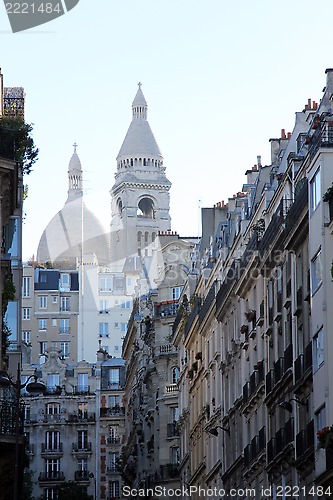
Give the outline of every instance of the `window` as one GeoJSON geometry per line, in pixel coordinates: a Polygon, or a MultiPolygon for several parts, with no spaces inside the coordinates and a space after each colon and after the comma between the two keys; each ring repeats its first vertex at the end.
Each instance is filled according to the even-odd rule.
{"type": "Polygon", "coordinates": [[[321,328],[318,333],[314,336],[313,340],[314,362],[314,369],[317,371],[324,362],[324,337],[323,328],[321,328]]]}
{"type": "Polygon", "coordinates": [[[67,273],[61,273],[60,278],[60,285],[63,287],[69,287],[70,285],[70,275],[67,273]]]}
{"type": "Polygon", "coordinates": [[[179,409],[178,407],[174,407],[172,408],[171,409],[171,422],[178,422],[179,418],[179,409]]]}
{"type": "Polygon", "coordinates": [[[29,330],[24,330],[22,333],[22,341],[26,343],[26,344],[30,344],[31,340],[31,331],[29,330]]]}
{"type": "Polygon", "coordinates": [[[122,333],[126,333],[127,331],[127,323],[121,323],[121,331],[122,333]]]}
{"type": "Polygon", "coordinates": [[[112,452],[110,453],[109,454],[109,462],[108,471],[112,472],[116,472],[117,470],[117,466],[119,455],[119,453],[117,452],[112,452]]]}
{"type": "Polygon", "coordinates": [[[68,358],[70,354],[69,349],[69,342],[60,342],[61,356],[65,358],[68,358]]]}
{"type": "Polygon", "coordinates": [[[47,319],[39,319],[39,328],[40,332],[42,330],[47,330],[47,319]]]}
{"type": "Polygon", "coordinates": [[[178,300],[182,292],[182,287],[174,287],[172,290],[172,299],[174,300],[178,300]]]}
{"type": "Polygon", "coordinates": [[[78,415],[79,419],[87,419],[88,417],[88,404],[86,403],[79,403],[78,406],[78,415]]]}
{"type": "Polygon", "coordinates": [[[70,297],[61,297],[61,301],[60,310],[63,311],[70,311],[70,297]]]}
{"type": "Polygon", "coordinates": [[[100,300],[100,306],[99,311],[104,314],[108,313],[108,300],[100,300]]]}
{"type": "Polygon", "coordinates": [[[322,282],[322,264],[321,253],[321,249],[320,249],[315,256],[311,261],[311,284],[312,294],[314,294],[317,289],[318,289],[322,282]]]}
{"type": "Polygon", "coordinates": [[[59,478],[60,466],[60,459],[49,459],[45,460],[45,471],[48,478],[52,479],[59,478]]]}
{"type": "Polygon", "coordinates": [[[102,291],[112,291],[112,278],[110,277],[104,276],[106,277],[100,277],[99,280],[99,290],[102,291]]]}
{"type": "Polygon", "coordinates": [[[119,323],[117,322],[114,323],[114,328],[117,329],[119,329],[119,323]]]}
{"type": "Polygon", "coordinates": [[[112,408],[119,406],[120,406],[120,395],[110,395],[109,398],[109,407],[112,408]]]}
{"type": "Polygon", "coordinates": [[[49,415],[59,415],[60,413],[60,404],[58,403],[48,403],[46,406],[46,413],[49,415]]]}
{"type": "Polygon", "coordinates": [[[110,324],[102,322],[104,323],[99,323],[99,337],[109,337],[109,325],[110,324]]]}
{"type": "Polygon", "coordinates": [[[22,315],[22,319],[25,320],[30,320],[30,318],[31,308],[23,308],[22,315]]]}
{"type": "Polygon", "coordinates": [[[81,472],[87,472],[88,470],[88,463],[87,458],[80,458],[82,459],[78,459],[78,463],[77,464],[78,466],[77,470],[81,472]]]}
{"type": "Polygon", "coordinates": [[[122,308],[125,309],[130,309],[131,307],[131,302],[129,301],[125,301],[127,302],[122,302],[121,305],[122,308]]]}
{"type": "Polygon", "coordinates": [[[50,488],[45,488],[44,491],[43,500],[57,500],[58,498],[58,493],[56,489],[50,488]]]}
{"type": "Polygon", "coordinates": [[[39,343],[40,349],[40,355],[44,355],[47,349],[47,342],[41,342],[39,343]]]}
{"type": "Polygon", "coordinates": [[[69,334],[70,330],[69,323],[69,319],[60,319],[59,332],[61,334],[69,334]]]}
{"type": "Polygon", "coordinates": [[[175,384],[178,382],[179,375],[179,371],[178,367],[173,367],[172,370],[172,383],[175,384]]]}
{"type": "Polygon", "coordinates": [[[79,373],[78,376],[78,388],[79,392],[87,392],[89,391],[88,380],[88,373],[79,373]]]}
{"type": "Polygon", "coordinates": [[[310,209],[312,213],[315,210],[319,204],[321,200],[321,185],[320,187],[321,180],[320,169],[317,170],[317,171],[310,182],[310,209]]]}
{"type": "Polygon", "coordinates": [[[30,297],[31,289],[31,278],[29,277],[23,277],[23,298],[28,298],[30,297]]]}
{"type": "Polygon", "coordinates": [[[77,432],[78,438],[78,447],[80,450],[84,450],[88,449],[88,431],[86,430],[80,430],[77,432]]]}
{"type": "Polygon", "coordinates": [[[55,389],[55,388],[60,386],[60,375],[58,374],[48,374],[47,377],[47,385],[48,389],[55,389]]]}
{"type": "Polygon", "coordinates": [[[57,325],[57,319],[52,319],[52,327],[56,327],[57,325]]]}
{"type": "Polygon", "coordinates": [[[53,451],[60,450],[60,432],[58,431],[46,431],[45,436],[45,449],[48,450],[53,451]]]}
{"type": "Polygon", "coordinates": [[[46,283],[47,281],[47,275],[48,274],[44,273],[40,275],[40,283],[46,283]]]}
{"type": "Polygon", "coordinates": [[[47,296],[43,295],[44,296],[39,296],[39,309],[47,309],[47,296]]]}
{"type": "Polygon", "coordinates": [[[180,451],[179,447],[171,447],[171,463],[175,465],[179,465],[180,461],[180,451]]]}
{"type": "Polygon", "coordinates": [[[120,498],[120,492],[119,481],[110,481],[109,484],[109,498],[120,498]]]}
{"type": "Polygon", "coordinates": [[[55,295],[52,296],[52,301],[53,303],[57,303],[58,301],[58,297],[55,295]]]}
{"type": "Polygon", "coordinates": [[[109,382],[111,386],[119,385],[120,378],[119,369],[120,368],[113,368],[109,370],[109,382]]]}
{"type": "Polygon", "coordinates": [[[322,429],[326,426],[326,408],[324,403],[315,413],[315,433],[322,429]]]}

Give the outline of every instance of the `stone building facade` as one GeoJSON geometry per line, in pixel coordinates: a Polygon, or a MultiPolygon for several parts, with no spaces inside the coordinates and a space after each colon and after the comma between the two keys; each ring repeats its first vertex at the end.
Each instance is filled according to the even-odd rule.
{"type": "Polygon", "coordinates": [[[319,105],[309,100],[302,112],[297,113],[293,132],[271,140],[271,164],[263,167],[259,156],[257,164],[246,172],[246,180],[240,193],[213,208],[219,210],[222,218],[208,245],[200,249],[197,267],[201,272],[187,313],[180,311],[174,325],[173,342],[179,353],[180,464],[181,484],[185,486],[204,486],[238,492],[235,498],[244,498],[246,490],[254,492],[257,499],[265,490],[274,498],[280,493],[296,487],[301,498],[320,497],[325,489],[333,486],[332,454],[328,436],[322,439],[321,429],[332,424],[331,397],[330,388],[333,380],[330,365],[331,342],[329,332],[331,321],[331,267],[333,252],[331,228],[333,213],[331,209],[333,128],[332,114],[333,70],[329,69],[324,93],[319,105]]]}

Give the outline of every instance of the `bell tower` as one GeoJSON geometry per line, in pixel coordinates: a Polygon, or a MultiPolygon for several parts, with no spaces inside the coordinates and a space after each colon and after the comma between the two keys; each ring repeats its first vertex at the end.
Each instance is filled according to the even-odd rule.
{"type": "Polygon", "coordinates": [[[171,229],[171,221],[169,213],[170,200],[169,191],[172,185],[166,176],[163,164],[163,157],[147,120],[147,111],[148,107],[139,82],[137,91],[132,106],[132,120],[117,157],[117,171],[115,175],[115,183],[110,191],[111,197],[111,262],[115,269],[121,271],[127,256],[151,257],[158,231],[167,231],[171,229]]]}

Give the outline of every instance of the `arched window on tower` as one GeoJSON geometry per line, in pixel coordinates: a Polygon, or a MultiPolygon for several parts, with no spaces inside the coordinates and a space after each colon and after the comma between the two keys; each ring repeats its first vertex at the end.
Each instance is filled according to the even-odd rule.
{"type": "Polygon", "coordinates": [[[118,198],[117,201],[117,207],[118,213],[121,213],[123,206],[122,207],[122,202],[121,198],[118,198]]]}
{"type": "Polygon", "coordinates": [[[138,206],[137,215],[137,216],[141,217],[150,218],[154,218],[154,205],[153,200],[147,197],[140,199],[138,206]]]}
{"type": "Polygon", "coordinates": [[[172,383],[175,384],[178,382],[179,376],[179,368],[177,367],[173,367],[172,370],[171,374],[172,376],[172,383]]]}

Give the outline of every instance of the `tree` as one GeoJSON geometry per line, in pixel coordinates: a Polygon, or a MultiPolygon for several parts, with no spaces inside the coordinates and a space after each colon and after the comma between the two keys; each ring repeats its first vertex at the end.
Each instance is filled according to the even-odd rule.
{"type": "Polygon", "coordinates": [[[56,490],[58,495],[58,500],[93,500],[93,496],[88,494],[85,490],[86,489],[73,481],[69,481],[57,486],[56,490]]]}
{"type": "Polygon", "coordinates": [[[31,133],[33,129],[32,124],[27,124],[19,117],[0,116],[0,156],[4,158],[16,161],[22,169],[23,173],[29,174],[31,172],[33,164],[37,161],[39,150],[35,145],[31,133]]]}

